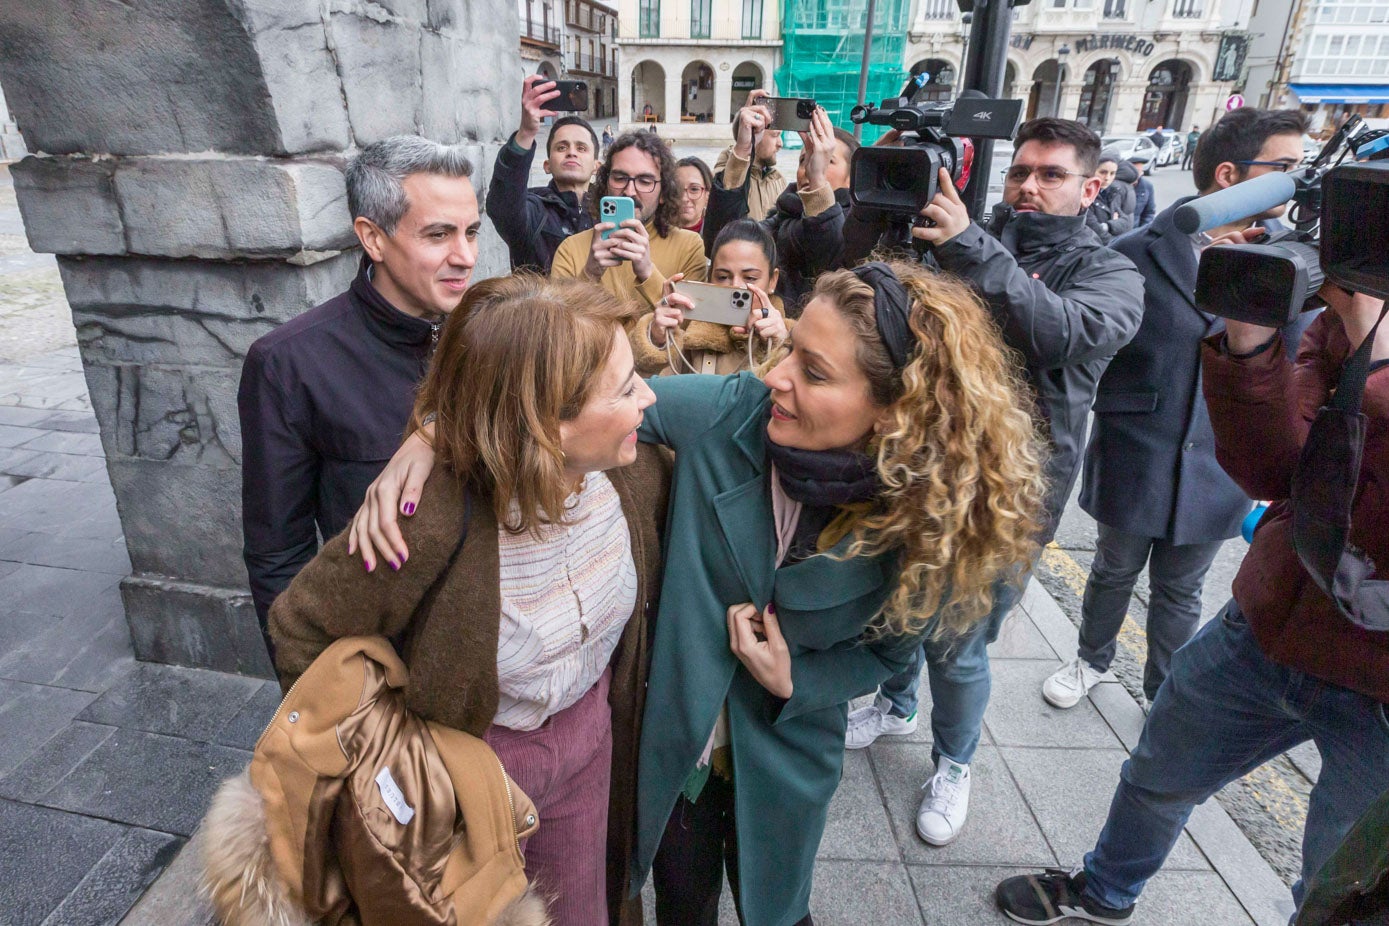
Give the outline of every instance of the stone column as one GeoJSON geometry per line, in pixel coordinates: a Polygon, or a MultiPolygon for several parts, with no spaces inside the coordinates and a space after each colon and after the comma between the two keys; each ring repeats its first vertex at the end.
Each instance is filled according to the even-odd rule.
{"type": "MultiPolygon", "coordinates": [[[[242,358],[256,337],[346,288],[361,258],[346,205],[342,167],[356,147],[402,132],[471,146],[480,201],[498,144],[519,118],[517,95],[494,90],[512,84],[518,69],[516,7],[505,0],[158,0],[126,5],[92,0],[0,5],[0,74],[8,101],[33,155],[13,168],[17,198],[34,251],[57,254],[134,570],[121,586],[136,653],[141,659],[259,674],[270,672],[249,598],[241,555],[239,425],[235,400],[242,358]]],[[[506,250],[488,229],[477,276],[505,272],[506,250]]]]}
{"type": "Polygon", "coordinates": [[[682,103],[682,95],[684,91],[684,86],[682,78],[678,73],[673,76],[667,68],[665,84],[665,104],[661,116],[664,122],[678,125],[681,121],[682,103]]]}
{"type": "Polygon", "coordinates": [[[714,102],[713,120],[715,125],[729,125],[732,120],[732,70],[723,70],[722,67],[728,67],[727,62],[723,62],[721,69],[716,70],[716,74],[713,91],[715,95],[714,102]]]}

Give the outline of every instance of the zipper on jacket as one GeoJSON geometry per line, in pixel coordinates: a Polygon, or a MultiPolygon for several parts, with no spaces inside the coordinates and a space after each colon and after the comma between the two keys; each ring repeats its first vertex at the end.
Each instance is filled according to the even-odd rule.
{"type": "Polygon", "coordinates": [[[253,752],[258,751],[264,738],[270,731],[281,717],[286,706],[289,702],[303,677],[302,672],[300,676],[291,687],[291,688],[283,697],[280,705],[275,712],[270,721],[263,730],[256,742],[253,752]]]}
{"type": "Polygon", "coordinates": [[[514,799],[510,779],[500,758],[493,753],[502,772],[513,833],[514,842],[518,856],[525,860],[521,851],[519,833],[516,829],[516,815],[514,799]]]}
{"type": "Polygon", "coordinates": [[[430,354],[432,355],[437,347],[439,339],[442,322],[431,322],[430,349],[430,354]]]}

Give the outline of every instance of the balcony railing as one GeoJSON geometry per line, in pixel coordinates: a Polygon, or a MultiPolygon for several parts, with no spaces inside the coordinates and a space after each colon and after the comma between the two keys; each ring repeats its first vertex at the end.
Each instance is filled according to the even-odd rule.
{"type": "Polygon", "coordinates": [[[954,18],[957,8],[953,0],[921,0],[919,19],[926,21],[948,21],[954,18]]]}
{"type": "Polygon", "coordinates": [[[1198,19],[1204,17],[1204,0],[1174,0],[1172,8],[1173,19],[1198,19]]]}
{"type": "Polygon", "coordinates": [[[527,19],[521,22],[521,37],[526,38],[556,46],[560,46],[561,38],[561,31],[559,27],[527,19]]]}

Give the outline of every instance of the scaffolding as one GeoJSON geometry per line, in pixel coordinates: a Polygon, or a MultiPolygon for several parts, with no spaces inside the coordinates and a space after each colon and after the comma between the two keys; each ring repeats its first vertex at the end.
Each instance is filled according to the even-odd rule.
{"type": "MultiPolygon", "coordinates": [[[[867,0],[782,0],[783,48],[781,67],[775,73],[780,95],[791,97],[812,97],[827,111],[834,125],[852,131],[849,113],[857,101],[866,25],[867,0]]],[[[909,0],[876,0],[866,100],[873,103],[898,95],[906,79],[904,61],[909,14],[909,0]]],[[[883,132],[882,128],[864,125],[863,141],[871,142],[883,132]]]]}

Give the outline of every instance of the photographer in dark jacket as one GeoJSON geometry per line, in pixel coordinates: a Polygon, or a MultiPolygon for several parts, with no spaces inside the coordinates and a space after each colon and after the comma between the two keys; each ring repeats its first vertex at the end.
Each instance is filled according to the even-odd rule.
{"type": "Polygon", "coordinates": [[[542,118],[560,115],[543,107],[560,95],[555,83],[542,75],[530,75],[523,80],[521,125],[498,152],[486,198],[487,213],[502,240],[508,245],[512,269],[529,269],[548,274],[556,247],[566,238],[594,226],[585,198],[597,164],[599,141],[591,125],[581,117],[570,115],[561,117],[551,126],[543,169],[553,178],[543,187],[527,188],[542,118]]]}
{"type": "MultiPolygon", "coordinates": [[[[1160,869],[1196,803],[1309,738],[1316,744],[1323,763],[1310,800],[1303,839],[1302,878],[1293,887],[1294,902],[1302,903],[1304,884],[1320,869],[1371,803],[1389,787],[1389,632],[1369,630],[1351,621],[1313,579],[1294,548],[1292,481],[1313,420],[1338,384],[1347,359],[1366,339],[1383,310],[1383,301],[1347,294],[1329,283],[1321,291],[1329,306],[1304,334],[1295,366],[1289,362],[1278,330],[1227,319],[1225,332],[1212,335],[1202,345],[1203,384],[1220,463],[1249,496],[1277,500],[1264,515],[1235,579],[1231,602],[1173,657],[1170,675],[1157,694],[1136,749],[1126,762],[1098,843],[1073,875],[1054,870],[1007,879],[997,888],[997,902],[1012,918],[1028,923],[1052,923],[1063,916],[1124,926],[1144,885],[1160,869]]],[[[1370,563],[1389,563],[1389,402],[1389,324],[1379,324],[1363,395],[1365,439],[1349,522],[1349,543],[1370,563]]],[[[1223,240],[1248,241],[1264,230],[1251,228],[1223,240]]],[[[1382,565],[1369,578],[1385,580],[1382,565]]]]}
{"type": "MultiPolygon", "coordinates": [[[[820,272],[838,267],[844,239],[843,225],[849,205],[849,161],[859,143],[848,133],[832,126],[824,109],[817,107],[808,131],[799,133],[804,144],[795,181],[777,199],[773,211],[761,222],[773,235],[777,246],[779,279],[777,289],[789,318],[799,317],[802,303],[820,272]]],[[[733,164],[716,174],[703,228],[706,251],[710,251],[722,228],[732,221],[748,216],[750,171],[746,171],[737,185],[726,187],[723,181],[733,164]]],[[[749,161],[763,133],[770,131],[771,114],[767,106],[753,102],[739,111],[734,153],[741,162],[749,161]]]]}
{"type": "MultiPolygon", "coordinates": [[[[1166,675],[1171,655],[1193,635],[1200,619],[1203,580],[1225,539],[1237,536],[1251,503],[1219,465],[1201,387],[1199,342],[1224,327],[1222,321],[1196,307],[1195,295],[1199,253],[1215,236],[1247,227],[1257,218],[1273,229],[1284,205],[1209,233],[1185,234],[1174,226],[1175,209],[1195,197],[1185,197],[1161,213],[1151,225],[1116,241],[1112,247],[1132,260],[1145,279],[1145,308],[1138,334],[1113,359],[1100,382],[1094,405],[1095,418],[1085,459],[1080,504],[1097,522],[1096,553],[1085,589],[1078,656],[1052,676],[1042,686],[1043,697],[1058,709],[1076,705],[1110,666],[1135,582],[1145,566],[1149,569],[1150,595],[1143,691],[1151,701],[1166,675]]],[[[1194,174],[1203,196],[1298,162],[1307,118],[1299,111],[1266,111],[1247,107],[1229,113],[1209,131],[1194,174]]],[[[1293,350],[1304,324],[1293,323],[1287,333],[1293,350]]]]}
{"type": "Polygon", "coordinates": [[[414,136],[395,136],[363,148],[346,172],[346,188],[355,230],[365,253],[361,269],[348,291],[296,317],[253,343],[245,359],[238,397],[242,444],[244,554],[254,601],[263,633],[270,604],[318,550],[318,540],[340,533],[362,502],[366,489],[398,447],[442,321],[463,298],[477,257],[478,204],[470,179],[472,168],[461,149],[414,136]]]}
{"type": "MultiPolygon", "coordinates": [[[[1143,282],[1130,260],[1103,246],[1086,225],[1085,212],[1103,183],[1095,174],[1101,143],[1095,133],[1076,121],[1042,118],[1025,123],[1016,136],[1014,158],[1005,175],[1004,204],[989,232],[972,222],[947,171],[940,172],[940,192],[920,213],[934,224],[912,229],[912,235],[931,244],[929,256],[939,268],[971,282],[985,300],[1008,345],[1022,355],[1028,379],[1037,392],[1037,413],[1049,430],[1052,453],[1048,465],[1047,527],[1039,541],[1045,543],[1053,533],[1077,473],[1089,410],[1098,381],[1111,357],[1135,334],[1141,319],[1143,282]]],[[[884,684],[875,703],[850,714],[846,745],[859,749],[883,734],[907,734],[915,729],[919,671],[923,661],[930,667],[934,771],[917,817],[917,831],[929,844],[944,845],[955,839],[965,821],[969,796],[969,764],[977,746],[990,691],[987,646],[1022,592],[1017,581],[998,583],[992,613],[968,639],[928,641],[911,668],[884,684]]]]}

